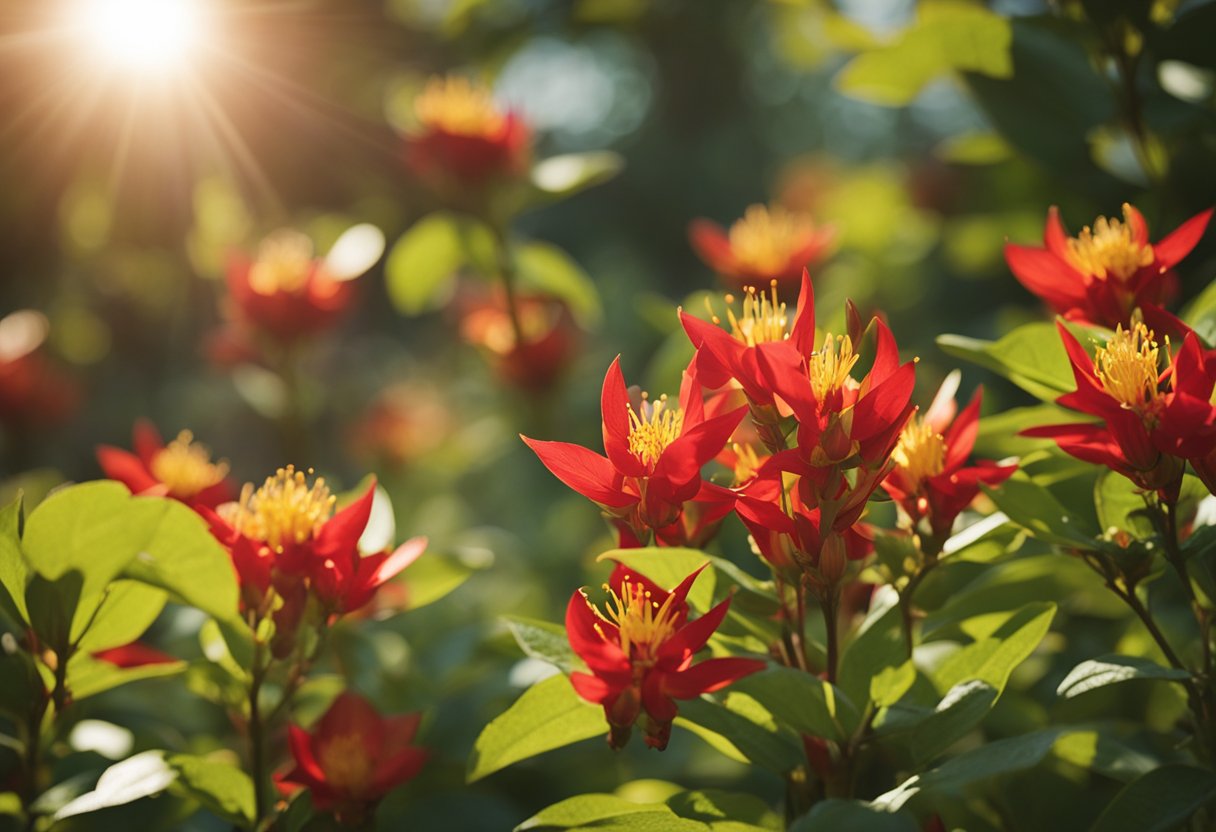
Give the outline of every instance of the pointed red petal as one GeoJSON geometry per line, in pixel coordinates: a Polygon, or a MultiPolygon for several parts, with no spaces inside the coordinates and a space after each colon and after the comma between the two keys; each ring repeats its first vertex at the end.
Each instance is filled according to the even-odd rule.
{"type": "Polygon", "coordinates": [[[133,494],[140,494],[161,485],[137,456],[127,451],[109,445],[100,445],[96,450],[98,462],[106,477],[124,484],[133,494]]]}
{"type": "Polygon", "coordinates": [[[668,696],[679,699],[692,699],[702,694],[719,690],[748,675],[765,669],[766,664],[763,660],[735,657],[707,659],[682,671],[664,674],[663,689],[668,696]]]}
{"type": "Polygon", "coordinates": [[[982,397],[982,389],[977,389],[970,402],[954,421],[944,435],[947,448],[944,464],[944,471],[950,471],[962,465],[971,453],[978,434],[979,424],[979,415],[982,397]]]}
{"type": "Polygon", "coordinates": [[[629,449],[630,422],[628,393],[620,367],[620,357],[616,356],[609,368],[604,379],[601,396],[601,408],[603,428],[603,441],[606,454],[617,471],[626,476],[645,476],[646,468],[629,449]]]}
{"type": "Polygon", "coordinates": [[[802,273],[801,288],[796,311],[791,330],[790,341],[801,356],[808,356],[815,350],[815,323],[814,292],[812,282],[808,270],[804,268],[802,273]]]}
{"type": "Polygon", "coordinates": [[[608,640],[607,636],[616,637],[616,629],[614,625],[601,619],[591,607],[589,602],[582,592],[575,591],[568,604],[565,622],[568,637],[571,647],[597,674],[606,670],[629,669],[629,660],[617,642],[608,640]]]}
{"type": "Polygon", "coordinates": [[[1048,251],[1062,259],[1067,249],[1067,242],[1068,236],[1061,222],[1057,206],[1050,206],[1044,232],[1044,242],[1048,251]]]}
{"type": "Polygon", "coordinates": [[[146,419],[140,419],[135,424],[133,430],[133,449],[144,465],[150,467],[154,458],[165,446],[163,439],[153,423],[146,419]]]}
{"type": "Polygon", "coordinates": [[[682,658],[699,651],[721,624],[729,607],[731,598],[728,597],[703,615],[688,623],[664,643],[659,652],[659,658],[682,658]]]}
{"type": "Polygon", "coordinates": [[[665,479],[677,486],[699,479],[701,467],[720,453],[748,410],[746,406],[701,422],[685,430],[683,434],[664,450],[652,474],[652,479],[665,479]]]}
{"type": "Polygon", "coordinates": [[[1185,258],[1201,239],[1212,216],[1214,209],[1209,209],[1188,220],[1152,247],[1160,271],[1166,271],[1185,258]]]}
{"type": "Polygon", "coordinates": [[[689,224],[688,233],[690,242],[694,250],[703,261],[716,271],[729,274],[735,271],[734,259],[728,238],[720,225],[704,219],[696,219],[689,224]]]}
{"type": "Polygon", "coordinates": [[[578,445],[562,442],[535,440],[521,435],[522,439],[537,455],[545,466],[564,484],[596,503],[615,508],[620,508],[637,503],[637,498],[621,491],[621,478],[617,470],[609,460],[591,450],[578,445]]]}
{"type": "Polygon", "coordinates": [[[1004,251],[1007,264],[1019,281],[1031,292],[1042,299],[1058,311],[1064,311],[1084,304],[1086,296],[1083,278],[1064,261],[1052,253],[1044,249],[1007,244],[1004,251]]]}
{"type": "Polygon", "coordinates": [[[315,549],[319,556],[324,557],[342,556],[357,551],[357,544],[368,524],[375,495],[376,483],[374,477],[366,492],[360,497],[340,510],[324,524],[317,537],[315,549]]]}

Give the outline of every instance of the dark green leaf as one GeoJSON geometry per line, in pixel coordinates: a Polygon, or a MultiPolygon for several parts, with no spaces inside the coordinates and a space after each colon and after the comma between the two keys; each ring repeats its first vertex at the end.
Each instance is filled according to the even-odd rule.
{"type": "Polygon", "coordinates": [[[789,832],[917,832],[919,826],[910,814],[882,810],[862,801],[837,799],[827,799],[816,804],[808,814],[800,818],[789,827],[789,832]]]}
{"type": "Polygon", "coordinates": [[[732,690],[727,696],[725,705],[706,697],[680,702],[676,723],[696,734],[713,747],[732,759],[747,761],[780,774],[785,774],[803,762],[803,753],[793,732],[779,730],[771,714],[752,698],[732,690]]]}
{"type": "Polygon", "coordinates": [[[1187,671],[1162,666],[1144,658],[1116,655],[1108,655],[1085,661],[1073,668],[1057,688],[1057,695],[1068,698],[1105,686],[1138,679],[1180,681],[1191,677],[1187,671]]]}
{"type": "Polygon", "coordinates": [[[528,656],[548,662],[567,672],[582,668],[584,664],[571,648],[565,629],[560,626],[547,622],[516,616],[503,616],[504,620],[521,649],[528,656]]]}
{"type": "Polygon", "coordinates": [[[778,724],[808,735],[837,740],[844,739],[860,720],[856,709],[840,690],[811,674],[783,667],[772,667],[744,678],[732,684],[731,691],[747,695],[764,707],[776,720],[778,724]]]}
{"type": "Polygon", "coordinates": [[[1216,800],[1216,776],[1209,770],[1181,764],[1169,764],[1148,772],[1123,788],[1106,807],[1093,827],[1091,832],[1170,832],[1179,828],[1198,810],[1216,800]]]}

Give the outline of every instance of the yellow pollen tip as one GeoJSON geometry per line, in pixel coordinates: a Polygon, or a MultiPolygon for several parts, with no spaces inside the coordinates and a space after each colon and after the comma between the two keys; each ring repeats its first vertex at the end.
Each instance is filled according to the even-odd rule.
{"type": "Polygon", "coordinates": [[[262,295],[270,295],[280,292],[295,292],[303,287],[314,267],[314,250],[312,242],[306,235],[292,229],[282,229],[267,236],[259,246],[257,257],[250,269],[248,281],[253,291],[262,295]]]}
{"type": "MultiPolygon", "coordinates": [[[[753,347],[759,344],[784,340],[789,337],[787,307],[785,303],[779,303],[777,295],[777,280],[772,280],[769,294],[760,293],[753,287],[746,287],[739,315],[731,308],[736,300],[733,294],[723,296],[727,305],[726,314],[732,336],[747,347],[753,347]]],[[[721,323],[720,317],[713,315],[714,324],[721,323]]]]}
{"type": "Polygon", "coordinates": [[[605,611],[606,619],[617,626],[621,649],[635,661],[653,662],[660,646],[675,633],[677,610],[674,603],[674,596],[669,593],[661,605],[654,600],[650,591],[643,584],[633,582],[629,576],[625,576],[619,595],[605,584],[610,596],[605,611]]]}
{"type": "Polygon", "coordinates": [[[309,486],[305,472],[295,470],[294,466],[289,465],[280,469],[256,491],[251,483],[244,485],[238,503],[226,505],[223,515],[238,533],[250,539],[265,542],[272,550],[281,551],[285,545],[300,544],[314,537],[332,514],[336,499],[330,492],[323,478],[318,478],[309,486]]]}
{"type": "MultiPolygon", "coordinates": [[[[1138,321],[1130,330],[1124,330],[1120,324],[1111,339],[1095,351],[1094,372],[1105,390],[1125,408],[1133,410],[1150,422],[1155,422],[1163,395],[1159,388],[1159,371],[1160,349],[1152,331],[1138,321]]],[[[1169,350],[1168,337],[1165,342],[1167,357],[1169,350]]]]}
{"type": "Polygon", "coordinates": [[[353,733],[330,737],[318,750],[318,762],[325,775],[326,782],[338,792],[351,795],[361,795],[372,786],[376,772],[376,761],[368,756],[366,738],[360,734],[353,733]]]}
{"type": "Polygon", "coordinates": [[[789,211],[779,206],[768,207],[757,204],[747,208],[743,217],[735,222],[729,230],[729,241],[732,253],[740,264],[758,273],[764,274],[777,272],[785,268],[792,256],[805,247],[815,232],[815,225],[807,215],[789,211]]]}
{"type": "Polygon", "coordinates": [[[825,337],[822,348],[812,353],[808,361],[808,374],[815,397],[820,401],[824,400],[829,394],[840,390],[850,378],[850,372],[860,358],[855,352],[850,336],[834,336],[829,332],[825,337]]]}
{"type": "Polygon", "coordinates": [[[683,428],[683,409],[669,407],[666,395],[661,396],[657,402],[652,402],[644,392],[640,406],[636,411],[630,404],[628,407],[630,430],[628,439],[630,451],[644,464],[648,466],[657,463],[664,450],[681,435],[683,428]]]}
{"type": "Polygon", "coordinates": [[[489,137],[500,132],[505,124],[505,116],[495,103],[489,89],[462,76],[450,76],[446,78],[432,78],[415,100],[414,107],[417,118],[426,127],[458,135],[473,137],[489,137]]]}
{"type": "Polygon", "coordinates": [[[187,430],[183,430],[151,459],[150,469],[154,477],[167,486],[170,495],[179,498],[189,498],[222,481],[229,471],[229,464],[223,460],[212,464],[209,450],[204,446],[193,442],[193,434],[187,430]]]}
{"type": "Polygon", "coordinates": [[[1134,239],[1130,222],[1130,206],[1123,205],[1124,221],[1099,216],[1092,227],[1085,227],[1077,237],[1068,239],[1065,257],[1072,266],[1085,274],[1104,280],[1112,276],[1120,281],[1125,281],[1143,267],[1150,265],[1155,260],[1151,245],[1138,243],[1134,239]]]}
{"type": "Polygon", "coordinates": [[[946,444],[943,436],[937,432],[918,415],[910,421],[901,434],[892,457],[898,467],[903,470],[910,480],[919,482],[942,473],[945,465],[946,444]]]}

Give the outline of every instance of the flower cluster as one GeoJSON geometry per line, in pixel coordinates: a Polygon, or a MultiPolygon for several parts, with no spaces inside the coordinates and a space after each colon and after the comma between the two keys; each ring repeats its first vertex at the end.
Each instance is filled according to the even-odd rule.
{"type": "Polygon", "coordinates": [[[730,603],[729,597],[698,618],[690,621],[687,595],[704,566],[687,576],[669,593],[646,578],[618,565],[605,587],[610,597],[604,613],[595,608],[581,591],[573,593],[567,608],[566,625],[572,649],[585,661],[591,673],[574,672],[570,677],[576,691],[587,701],[603,706],[610,729],[608,740],[613,749],[623,748],[635,723],[641,718],[647,745],[662,751],[667,746],[673,721],[678,711],[675,699],[690,699],[726,686],[744,676],[765,668],[762,660],[734,657],[709,659],[694,664],[692,659],[722,622],[730,603]]]}
{"type": "Polygon", "coordinates": [[[743,217],[734,222],[728,231],[706,219],[696,219],[689,225],[689,238],[698,255],[730,285],[743,289],[749,288],[762,290],[773,284],[778,287],[783,295],[797,291],[800,276],[804,268],[826,256],[835,237],[835,230],[829,226],[819,226],[806,214],[776,206],[768,207],[758,204],[747,208],[743,217]]]}

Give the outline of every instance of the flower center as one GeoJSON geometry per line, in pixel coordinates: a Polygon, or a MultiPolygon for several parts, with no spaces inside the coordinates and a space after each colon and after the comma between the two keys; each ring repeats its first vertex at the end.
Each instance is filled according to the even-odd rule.
{"type": "Polygon", "coordinates": [[[657,463],[664,450],[681,435],[683,427],[683,411],[679,408],[669,408],[667,395],[661,396],[657,402],[650,401],[647,394],[643,393],[640,407],[636,410],[629,404],[630,431],[628,439],[630,451],[644,464],[648,466],[657,463]]]}
{"type": "Polygon", "coordinates": [[[237,532],[247,538],[264,542],[272,549],[280,552],[284,545],[302,543],[313,537],[330,517],[336,500],[331,494],[322,477],[309,486],[305,473],[290,465],[280,469],[255,491],[252,484],[246,484],[243,488],[238,502],[228,506],[224,516],[237,532]]]}
{"type": "Polygon", "coordinates": [[[193,442],[193,434],[187,430],[183,430],[151,459],[150,469],[154,477],[167,486],[170,495],[180,498],[189,498],[222,481],[229,471],[229,465],[223,461],[212,463],[209,450],[204,446],[193,442]]]}
{"type": "Polygon", "coordinates": [[[324,774],[326,783],[336,791],[345,795],[358,796],[373,782],[376,762],[369,757],[365,736],[354,733],[331,737],[318,751],[318,762],[324,774]]]}
{"type": "Polygon", "coordinates": [[[946,446],[944,437],[919,417],[915,417],[903,430],[892,456],[897,466],[905,472],[909,479],[919,482],[939,474],[944,470],[946,446]]]}
{"type": "MultiPolygon", "coordinates": [[[[1096,350],[1094,361],[1095,374],[1107,392],[1125,408],[1134,411],[1151,422],[1155,421],[1162,397],[1159,387],[1159,348],[1152,331],[1138,321],[1131,330],[1124,330],[1121,325],[1107,343],[1096,350]]],[[[1167,337],[1165,346],[1168,352],[1169,344],[1167,337]]]]}
{"type": "MultiPolygon", "coordinates": [[[[728,305],[726,313],[731,332],[735,339],[746,346],[753,347],[759,344],[785,340],[789,337],[786,304],[777,302],[777,280],[772,280],[769,295],[762,294],[751,286],[746,287],[742,302],[741,313],[738,317],[731,307],[736,299],[731,293],[724,297],[728,305]]],[[[713,323],[721,323],[720,319],[714,314],[713,323]]]]}
{"type": "Polygon", "coordinates": [[[808,374],[815,397],[820,403],[827,398],[829,394],[839,391],[850,378],[850,372],[860,358],[854,352],[850,336],[834,336],[829,332],[825,337],[822,348],[812,353],[808,361],[808,374]]]}
{"type": "Polygon", "coordinates": [[[1070,264],[1085,274],[1104,280],[1113,275],[1118,281],[1125,281],[1141,268],[1153,263],[1154,255],[1151,245],[1137,243],[1133,238],[1132,229],[1128,220],[1129,206],[1124,205],[1124,222],[1099,216],[1092,227],[1085,227],[1078,236],[1067,241],[1066,258],[1070,264]]]}
{"type": "Polygon", "coordinates": [[[651,591],[641,584],[632,582],[626,575],[619,595],[607,585],[603,586],[611,594],[606,610],[606,618],[618,627],[621,649],[632,659],[645,663],[653,663],[659,647],[675,633],[678,610],[674,602],[674,595],[668,594],[661,604],[653,599],[651,591]]]}
{"type": "Polygon", "coordinates": [[[425,127],[457,135],[476,137],[489,137],[501,132],[506,118],[494,101],[488,88],[460,76],[452,76],[445,78],[432,78],[416,99],[414,105],[416,117],[425,127]]]}
{"type": "Polygon", "coordinates": [[[256,294],[267,296],[280,292],[291,293],[300,290],[308,280],[314,266],[312,241],[305,235],[292,229],[282,229],[266,237],[259,246],[257,258],[249,272],[249,285],[256,294]]]}
{"type": "Polygon", "coordinates": [[[771,273],[783,270],[793,255],[805,245],[814,232],[814,226],[810,218],[803,214],[790,212],[779,206],[768,208],[763,205],[752,205],[746,209],[744,216],[733,224],[729,232],[730,249],[738,262],[758,273],[771,273]]]}

